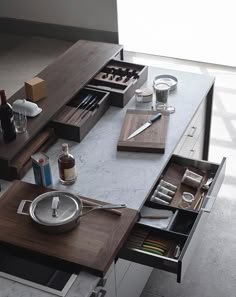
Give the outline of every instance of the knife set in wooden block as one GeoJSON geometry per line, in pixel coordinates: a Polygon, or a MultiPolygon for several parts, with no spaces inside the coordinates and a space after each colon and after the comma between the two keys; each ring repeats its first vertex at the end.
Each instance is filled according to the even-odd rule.
{"type": "Polygon", "coordinates": [[[105,91],[97,90],[89,88],[83,88],[54,118],[53,119],[50,124],[55,130],[55,132],[58,137],[79,142],[83,141],[82,140],[97,122],[103,115],[110,106],[109,97],[109,93],[105,91]]]}

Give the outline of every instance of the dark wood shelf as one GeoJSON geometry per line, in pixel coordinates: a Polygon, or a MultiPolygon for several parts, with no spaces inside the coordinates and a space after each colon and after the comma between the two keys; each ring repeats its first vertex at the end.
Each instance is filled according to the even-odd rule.
{"type": "MultiPolygon", "coordinates": [[[[43,110],[38,116],[28,119],[27,132],[28,133],[18,134],[16,140],[6,144],[4,143],[2,138],[0,138],[0,168],[1,166],[0,177],[4,177],[5,173],[8,169],[10,162],[46,125],[56,113],[68,103],[74,95],[92,79],[107,63],[110,60],[115,57],[120,53],[121,55],[123,49],[121,45],[112,44],[80,40],[71,47],[64,53],[56,59],[53,63],[46,67],[43,71],[36,75],[37,76],[45,80],[47,97],[37,102],[39,106],[43,110]]],[[[17,99],[21,98],[25,98],[25,93],[24,86],[8,99],[11,104],[17,99]]]]}

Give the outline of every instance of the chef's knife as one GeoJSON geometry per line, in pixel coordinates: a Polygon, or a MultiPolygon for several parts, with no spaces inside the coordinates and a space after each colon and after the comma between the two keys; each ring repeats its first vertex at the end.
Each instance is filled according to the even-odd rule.
{"type": "Polygon", "coordinates": [[[143,125],[135,131],[127,138],[128,140],[132,138],[140,133],[153,124],[156,120],[160,119],[162,115],[161,113],[158,113],[143,125]]]}

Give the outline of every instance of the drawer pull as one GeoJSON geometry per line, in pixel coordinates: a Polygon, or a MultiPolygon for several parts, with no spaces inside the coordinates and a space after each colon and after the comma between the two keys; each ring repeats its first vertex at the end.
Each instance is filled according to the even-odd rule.
{"type": "Polygon", "coordinates": [[[215,201],[216,200],[216,196],[208,196],[208,194],[205,198],[203,203],[201,204],[204,205],[200,208],[204,211],[207,212],[211,212],[212,209],[215,201]]]}
{"type": "Polygon", "coordinates": [[[193,126],[192,126],[190,131],[187,136],[189,137],[193,137],[197,129],[197,127],[193,126]]]}

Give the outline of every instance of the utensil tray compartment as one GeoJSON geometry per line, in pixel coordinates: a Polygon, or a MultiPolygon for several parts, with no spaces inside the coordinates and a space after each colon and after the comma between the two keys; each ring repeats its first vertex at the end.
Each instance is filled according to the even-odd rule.
{"type": "Polygon", "coordinates": [[[124,259],[170,272],[177,275],[177,281],[181,282],[185,272],[192,259],[195,248],[199,243],[202,234],[203,234],[208,214],[211,210],[219,190],[223,181],[225,169],[225,157],[220,164],[216,164],[205,161],[200,161],[186,158],[179,156],[173,155],[166,167],[154,183],[147,196],[146,201],[143,207],[152,209],[153,215],[153,209],[162,210],[168,210],[173,212],[173,216],[166,228],[155,227],[153,223],[145,223],[141,217],[142,211],[141,209],[140,219],[132,230],[128,239],[120,252],[119,256],[124,259]],[[208,190],[204,192],[205,197],[202,205],[200,209],[193,209],[194,204],[188,209],[181,209],[176,202],[181,200],[180,191],[186,191],[186,188],[181,188],[181,179],[182,173],[187,168],[198,171],[204,172],[207,178],[209,175],[214,178],[208,190]],[[163,179],[177,186],[177,190],[172,203],[165,205],[150,201],[161,179],[163,179]],[[168,252],[157,254],[151,250],[143,249],[142,242],[149,237],[160,243],[168,244],[168,252]],[[179,256],[177,250],[177,244],[180,248],[179,256]],[[137,242],[141,242],[141,246],[137,246],[137,242]],[[182,166],[182,172],[180,169],[182,166]]]}
{"type": "Polygon", "coordinates": [[[148,66],[140,65],[122,61],[116,60],[111,60],[88,84],[89,87],[96,88],[110,92],[111,105],[120,107],[124,107],[134,95],[136,89],[140,88],[147,79],[148,73],[148,66]]]}
{"type": "Polygon", "coordinates": [[[103,115],[110,106],[109,97],[109,93],[105,91],[88,88],[83,88],[52,120],[50,124],[55,130],[55,132],[58,137],[74,141],[81,142],[83,138],[84,138],[97,122],[103,115]],[[82,104],[78,109],[78,107],[81,103],[88,95],[92,96],[90,101],[85,104],[86,108],[83,108],[82,104]],[[89,109],[93,106],[88,106],[89,102],[90,102],[96,98],[97,99],[97,103],[96,107],[89,109]]]}

